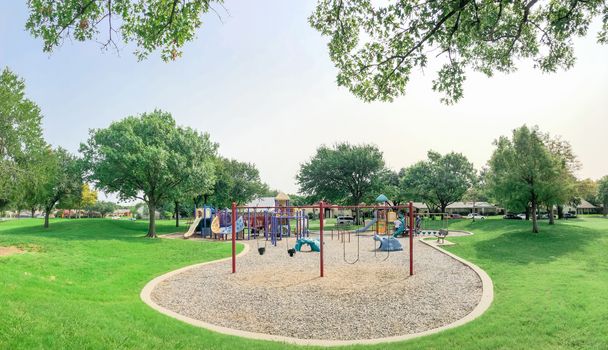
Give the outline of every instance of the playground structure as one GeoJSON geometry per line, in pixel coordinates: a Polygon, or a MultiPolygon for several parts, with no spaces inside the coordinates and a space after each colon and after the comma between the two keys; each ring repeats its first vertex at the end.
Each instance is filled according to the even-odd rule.
{"type": "Polygon", "coordinates": [[[276,247],[279,241],[285,241],[288,255],[292,258],[304,246],[310,247],[310,251],[319,253],[320,277],[324,275],[324,266],[323,242],[325,233],[325,211],[334,209],[355,211],[359,213],[363,210],[372,213],[372,218],[362,226],[353,229],[335,228],[330,231],[332,241],[335,233],[343,245],[343,261],[352,265],[360,259],[360,235],[372,235],[373,242],[378,242],[373,251],[375,257],[378,252],[386,252],[385,261],[391,252],[404,250],[398,237],[409,237],[410,276],[413,274],[413,235],[443,236],[447,235],[448,215],[440,213],[422,214],[414,212],[413,202],[403,205],[391,205],[385,195],[378,196],[374,205],[343,206],[326,204],[322,202],[316,205],[302,206],[291,206],[289,197],[283,193],[279,193],[274,200],[274,206],[238,206],[234,202],[231,209],[220,209],[207,206],[197,209],[194,221],[183,237],[187,238],[199,233],[202,238],[231,239],[233,252],[232,263],[232,272],[236,273],[236,240],[255,240],[259,255],[263,255],[269,244],[276,247]],[[354,260],[347,259],[345,244],[350,241],[353,234],[357,237],[357,254],[354,260]],[[319,221],[319,232],[311,232],[308,215],[312,211],[313,217],[318,211],[319,221]],[[290,238],[294,238],[295,245],[290,245],[290,238]],[[310,234],[318,236],[318,239],[312,239],[310,234]]]}
{"type": "Polygon", "coordinates": [[[308,236],[309,231],[308,226],[309,221],[304,209],[291,206],[289,197],[283,193],[279,193],[275,199],[275,207],[247,207],[235,214],[228,209],[221,209],[208,206],[194,209],[196,214],[194,220],[183,238],[190,238],[196,234],[203,238],[226,239],[234,233],[236,240],[240,233],[241,239],[258,239],[262,236],[274,246],[286,237],[294,236],[298,239],[308,236]],[[231,229],[234,224],[236,229],[231,229]],[[232,216],[236,215],[235,221],[232,216]]]}
{"type": "MultiPolygon", "coordinates": [[[[274,206],[264,207],[237,206],[234,202],[230,215],[231,223],[225,225],[231,227],[232,253],[232,273],[236,273],[236,241],[239,227],[237,223],[239,219],[244,218],[244,228],[248,229],[248,237],[264,238],[264,246],[260,246],[259,240],[256,240],[259,254],[263,255],[266,249],[266,242],[270,241],[275,247],[278,240],[285,239],[288,255],[293,258],[303,245],[309,245],[312,252],[319,252],[319,276],[324,278],[324,247],[325,225],[325,211],[333,209],[344,210],[372,210],[374,218],[361,229],[351,230],[347,233],[357,235],[357,259],[353,262],[349,262],[344,256],[344,261],[352,264],[358,261],[360,253],[359,244],[359,237],[372,227],[375,236],[374,241],[380,241],[380,246],[374,249],[374,257],[377,251],[387,251],[384,261],[388,258],[390,251],[403,250],[401,243],[397,240],[397,236],[409,236],[409,273],[413,276],[413,241],[415,222],[415,216],[413,203],[409,201],[408,205],[389,205],[387,200],[376,205],[342,206],[326,204],[322,201],[318,205],[300,206],[290,206],[288,200],[281,202],[277,199],[274,206]],[[319,213],[319,232],[310,232],[306,210],[319,213]],[[293,226],[297,244],[292,248],[289,244],[289,238],[292,234],[291,230],[293,226]],[[309,239],[310,235],[318,235],[318,239],[309,239]],[[390,222],[393,218],[395,222],[390,222]]],[[[345,244],[344,238],[346,231],[339,234],[345,244]]]]}

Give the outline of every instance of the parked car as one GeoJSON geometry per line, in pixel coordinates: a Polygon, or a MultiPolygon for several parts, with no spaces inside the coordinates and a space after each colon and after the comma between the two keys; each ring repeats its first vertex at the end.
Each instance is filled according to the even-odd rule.
{"type": "Polygon", "coordinates": [[[526,215],[525,213],[521,213],[516,215],[522,220],[526,220],[526,215]]]}
{"type": "Polygon", "coordinates": [[[478,213],[471,213],[467,215],[468,220],[469,219],[477,219],[484,220],[485,218],[486,217],[478,213]]]}
{"type": "Polygon", "coordinates": [[[451,219],[462,219],[463,217],[462,215],[458,214],[450,214],[449,217],[451,219]]]}
{"type": "MultiPolygon", "coordinates": [[[[541,219],[549,219],[549,215],[550,215],[549,213],[546,213],[542,214],[538,217],[541,219]]],[[[553,215],[554,220],[556,218],[558,217],[555,215],[553,215]]]]}
{"type": "MultiPolygon", "coordinates": [[[[520,220],[522,220],[522,216],[521,218],[519,215],[512,213],[508,213],[503,216],[503,219],[520,220]]],[[[524,217],[525,219],[525,216],[524,217]]]]}
{"type": "Polygon", "coordinates": [[[578,216],[574,213],[566,212],[568,213],[564,213],[563,216],[564,219],[576,218],[578,216]]]}
{"type": "Polygon", "coordinates": [[[336,219],[336,224],[339,225],[352,225],[354,222],[354,218],[351,216],[337,216],[336,219]]]}

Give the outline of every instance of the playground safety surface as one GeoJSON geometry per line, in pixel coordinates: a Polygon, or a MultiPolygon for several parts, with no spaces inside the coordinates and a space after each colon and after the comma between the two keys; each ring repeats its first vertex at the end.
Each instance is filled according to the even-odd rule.
{"type": "MultiPolygon", "coordinates": [[[[353,235],[350,242],[344,243],[325,237],[325,277],[319,278],[319,253],[299,252],[291,259],[287,253],[287,243],[284,239],[275,247],[267,244],[265,255],[258,255],[257,245],[264,245],[263,241],[239,241],[249,246],[248,253],[240,255],[237,260],[237,274],[231,274],[229,259],[184,269],[166,276],[151,284],[149,295],[151,302],[176,317],[186,320],[199,320],[202,326],[216,330],[243,336],[252,334],[271,335],[263,338],[279,340],[283,337],[296,340],[312,340],[311,344],[326,345],[355,342],[359,340],[386,339],[424,332],[452,324],[475,312],[482,299],[483,287],[479,273],[466,264],[418,240],[414,241],[415,276],[408,276],[408,239],[400,239],[405,251],[391,252],[374,252],[375,245],[371,237],[360,236],[359,262],[350,265],[344,261],[344,248],[347,261],[355,261],[357,254],[357,238],[353,235]]],[[[290,246],[295,243],[295,239],[289,239],[290,246]]],[[[486,307],[491,303],[491,295],[486,307]]]]}

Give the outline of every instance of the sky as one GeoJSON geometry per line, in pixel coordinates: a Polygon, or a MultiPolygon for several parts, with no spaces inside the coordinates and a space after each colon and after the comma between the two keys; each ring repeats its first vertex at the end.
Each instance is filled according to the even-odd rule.
{"type": "Polygon", "coordinates": [[[132,53],[135,47],[122,45],[120,52],[102,51],[96,42],[67,41],[51,54],[42,52],[42,40],[31,37],[24,29],[28,11],[24,1],[0,1],[0,68],[7,66],[26,81],[27,96],[42,108],[44,135],[49,143],[77,152],[80,143],[86,140],[90,129],[106,127],[113,121],[159,108],[171,112],[177,123],[207,132],[220,144],[219,152],[224,156],[257,164],[262,180],[271,187],[290,193],[298,192],[295,176],[300,165],[314,155],[317,146],[343,142],[376,144],[383,152],[387,166],[396,170],[424,159],[428,150],[462,152],[478,169],[485,165],[493,150],[492,141],[524,124],[537,125],[544,131],[561,136],[570,142],[583,165],[578,177],[596,179],[608,174],[608,46],[596,44],[597,22],[588,37],[576,39],[576,65],[568,71],[546,74],[533,69],[531,62],[521,61],[517,73],[489,77],[470,71],[464,86],[464,98],[454,106],[440,104],[440,96],[430,88],[436,71],[433,66],[412,76],[405,95],[390,103],[364,103],[336,84],[337,71],[329,59],[325,39],[308,25],[307,19],[314,7],[315,1],[224,1],[229,13],[222,13],[221,21],[213,14],[204,15],[196,40],[186,45],[182,59],[168,63],[163,62],[157,52],[139,63],[132,53]]]}

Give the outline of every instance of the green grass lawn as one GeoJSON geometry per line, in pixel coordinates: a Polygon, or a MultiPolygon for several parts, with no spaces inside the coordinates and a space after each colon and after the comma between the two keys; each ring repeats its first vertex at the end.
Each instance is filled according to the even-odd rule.
{"type": "MultiPolygon", "coordinates": [[[[186,265],[229,256],[229,244],[178,240],[144,239],[147,222],[137,222],[87,219],[73,220],[53,220],[49,230],[42,229],[42,220],[22,219],[0,223],[0,246],[16,245],[27,249],[29,253],[0,258],[0,349],[94,349],[103,348],[172,349],[275,349],[288,347],[282,344],[249,340],[217,334],[185,324],[156,312],[140,301],[139,294],[144,285],[155,276],[186,265]]],[[[450,223],[450,228],[474,231],[474,236],[449,238],[457,244],[449,250],[475,263],[489,273],[495,285],[495,302],[485,314],[473,322],[453,330],[407,342],[359,348],[429,349],[608,349],[608,219],[585,218],[560,222],[553,226],[541,222],[541,234],[530,234],[530,222],[491,219],[474,222],[463,220],[450,223]]],[[[158,232],[176,231],[172,221],[160,221],[158,232]]]]}

